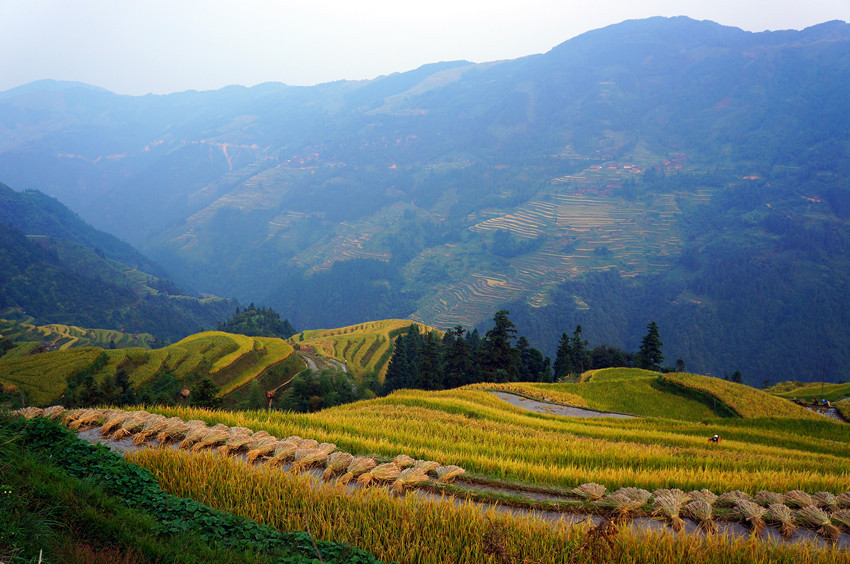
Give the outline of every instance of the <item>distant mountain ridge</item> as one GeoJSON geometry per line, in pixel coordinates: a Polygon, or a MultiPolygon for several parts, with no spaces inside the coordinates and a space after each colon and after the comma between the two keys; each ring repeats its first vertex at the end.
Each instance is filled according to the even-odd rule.
{"type": "Polygon", "coordinates": [[[89,221],[133,243],[188,287],[272,306],[299,327],[344,326],[372,319],[406,317],[444,329],[459,324],[472,327],[507,305],[520,331],[551,355],[559,335],[581,322],[589,339],[633,350],[648,320],[657,320],[670,362],[683,357],[692,371],[718,374],[740,368],[748,381],[759,384],[788,371],[819,378],[824,369],[846,379],[850,358],[842,344],[850,335],[846,302],[850,205],[850,24],[829,22],[803,30],[756,33],[681,17],[629,21],[578,36],[543,54],[494,63],[446,62],[370,80],[297,87],[275,84],[156,96],[120,96],[76,85],[29,85],[24,91],[0,93],[0,176],[15,186],[33,186],[62,200],[89,221]]]}

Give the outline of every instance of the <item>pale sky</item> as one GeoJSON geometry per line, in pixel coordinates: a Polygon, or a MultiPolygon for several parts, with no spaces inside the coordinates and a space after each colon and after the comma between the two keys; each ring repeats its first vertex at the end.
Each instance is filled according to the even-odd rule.
{"type": "Polygon", "coordinates": [[[369,79],[380,75],[410,70],[427,63],[461,59],[479,62],[516,58],[546,51],[578,34],[628,19],[683,15],[755,31],[802,28],[834,19],[850,21],[850,0],[517,0],[510,2],[499,0],[302,0],[298,2],[265,0],[0,0],[0,91],[39,79],[74,80],[100,86],[121,94],[165,93],[188,90],[210,90],[233,84],[249,86],[264,82],[309,85],[343,79],[369,79]]]}

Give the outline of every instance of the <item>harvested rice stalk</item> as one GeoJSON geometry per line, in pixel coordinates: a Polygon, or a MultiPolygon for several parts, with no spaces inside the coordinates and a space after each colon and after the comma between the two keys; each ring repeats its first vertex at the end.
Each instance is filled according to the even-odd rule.
{"type": "Polygon", "coordinates": [[[652,494],[646,490],[640,488],[630,487],[622,487],[614,493],[636,501],[642,505],[647,504],[652,494]]]}
{"type": "Polygon", "coordinates": [[[449,483],[459,476],[465,473],[464,469],[455,465],[449,465],[445,466],[440,466],[435,469],[439,482],[449,483]]]}
{"type": "MultiPolygon", "coordinates": [[[[87,410],[83,409],[78,409],[65,410],[61,415],[60,418],[63,424],[67,426],[79,416],[87,410]]],[[[38,410],[41,412],[37,415],[33,415],[30,417],[24,414],[23,416],[29,419],[34,417],[39,416],[44,412],[38,408],[24,408],[24,410],[38,410]]]]}
{"type": "Polygon", "coordinates": [[[795,490],[785,493],[785,501],[790,507],[803,508],[807,506],[816,506],[815,500],[806,492],[799,490],[795,490]]]}
{"type": "Polygon", "coordinates": [[[414,466],[406,469],[401,472],[393,483],[392,487],[392,491],[399,493],[403,491],[405,487],[409,487],[429,481],[428,475],[420,468],[414,466]]]}
{"type": "Polygon", "coordinates": [[[59,405],[55,405],[44,409],[42,414],[42,418],[43,417],[55,420],[58,419],[65,410],[63,406],[59,405]]]}
{"type": "Polygon", "coordinates": [[[106,414],[107,410],[103,409],[88,409],[68,425],[69,429],[80,430],[86,427],[96,426],[96,422],[103,420],[106,414]]]}
{"type": "Polygon", "coordinates": [[[161,446],[165,446],[184,438],[190,430],[195,428],[177,417],[173,417],[168,419],[163,429],[156,435],[156,439],[159,441],[161,446]]]}
{"type": "Polygon", "coordinates": [[[608,494],[600,500],[594,502],[595,505],[613,510],[619,516],[623,518],[629,518],[633,512],[641,509],[645,503],[638,498],[630,497],[621,491],[608,494]]]}
{"type": "Polygon", "coordinates": [[[349,453],[339,451],[331,454],[327,457],[326,468],[321,476],[325,480],[329,480],[335,475],[345,472],[349,465],[354,460],[354,456],[349,453]]]}
{"type": "Polygon", "coordinates": [[[751,496],[745,492],[738,490],[733,490],[735,491],[726,492],[720,495],[713,504],[715,507],[734,508],[739,501],[752,501],[751,496]]]}
{"type": "Polygon", "coordinates": [[[255,441],[253,444],[253,448],[247,452],[247,460],[252,463],[262,458],[267,456],[275,451],[279,442],[275,438],[270,436],[260,440],[263,442],[255,441]]]}
{"type": "MultiPolygon", "coordinates": [[[[19,409],[12,412],[12,415],[23,417],[26,419],[33,419],[37,417],[41,417],[44,413],[44,409],[35,407],[25,407],[19,409]]],[[[81,411],[79,410],[71,410],[74,411],[81,411]]]]}
{"type": "Polygon", "coordinates": [[[203,426],[197,426],[189,429],[185,436],[178,446],[179,449],[190,449],[194,444],[202,439],[211,429],[205,425],[203,426]]]}
{"type": "Polygon", "coordinates": [[[166,427],[168,419],[164,416],[160,415],[153,415],[146,421],[141,430],[137,433],[133,439],[133,444],[139,446],[150,440],[166,427]]]}
{"type": "Polygon", "coordinates": [[[779,524],[779,530],[783,537],[790,537],[797,528],[794,522],[794,516],[792,510],[783,503],[773,503],[768,506],[767,520],[779,524]]]}
{"type": "Polygon", "coordinates": [[[311,439],[304,439],[298,444],[298,448],[303,449],[316,448],[319,444],[317,440],[311,439]]]}
{"type": "Polygon", "coordinates": [[[426,474],[434,472],[440,465],[437,461],[420,460],[416,460],[413,467],[421,470],[426,474]]]}
{"type": "Polygon", "coordinates": [[[230,438],[229,429],[218,429],[212,428],[198,441],[190,448],[191,452],[198,452],[204,448],[211,447],[225,443],[230,438]]]}
{"type": "Polygon", "coordinates": [[[717,499],[717,495],[707,489],[702,489],[700,490],[694,490],[688,493],[688,496],[693,500],[698,501],[702,501],[706,503],[710,506],[714,504],[717,499]]]}
{"type": "Polygon", "coordinates": [[[295,453],[295,460],[291,467],[291,471],[296,472],[300,472],[309,468],[314,465],[324,463],[327,459],[329,453],[325,450],[316,447],[304,449],[302,448],[298,448],[295,453]]]}
{"type": "Polygon", "coordinates": [[[840,509],[833,512],[830,516],[831,520],[838,523],[843,528],[850,533],[850,510],[846,509],[840,509]]]}
{"type": "Polygon", "coordinates": [[[133,412],[123,411],[116,411],[116,412],[106,417],[101,427],[101,434],[104,436],[114,432],[121,424],[133,415],[133,412]]]}
{"type": "Polygon", "coordinates": [[[821,491],[823,492],[817,492],[811,496],[815,502],[817,506],[823,509],[834,509],[838,507],[838,504],[835,495],[829,492],[821,491]]]}
{"type": "Polygon", "coordinates": [[[840,534],[840,530],[832,523],[828,514],[821,509],[813,505],[807,505],[798,510],[796,514],[796,521],[803,526],[816,530],[817,534],[831,540],[836,539],[840,534]]]}
{"type": "Polygon", "coordinates": [[[367,486],[373,481],[393,481],[400,475],[401,471],[394,463],[389,462],[378,465],[370,471],[362,474],[356,482],[362,486],[367,486]]]}
{"type": "Polygon", "coordinates": [[[253,442],[251,435],[239,432],[241,433],[231,433],[231,436],[226,440],[224,445],[220,446],[217,450],[220,455],[225,456],[236,454],[248,445],[248,444],[253,442]]]}
{"type": "Polygon", "coordinates": [[[680,489],[674,488],[672,489],[658,489],[653,492],[653,496],[658,497],[672,497],[678,500],[680,505],[682,505],[687,502],[691,500],[691,496],[680,489]]]}
{"type": "Polygon", "coordinates": [[[659,493],[655,492],[653,510],[652,516],[660,517],[669,523],[671,527],[675,532],[679,532],[684,526],[684,522],[679,515],[684,497],[684,491],[681,496],[671,491],[663,491],[659,493]]]}
{"type": "Polygon", "coordinates": [[[735,503],[734,512],[737,516],[749,523],[752,535],[759,535],[765,526],[763,518],[767,510],[754,502],[746,499],[740,499],[735,503]]]}
{"type": "Polygon", "coordinates": [[[707,534],[714,534],[718,532],[717,523],[713,520],[711,504],[703,500],[693,500],[682,508],[683,513],[698,522],[698,528],[707,534]]]}
{"type": "Polygon", "coordinates": [[[355,457],[349,464],[346,473],[338,480],[342,484],[347,484],[353,479],[361,476],[369,472],[376,467],[376,463],[372,458],[364,457],[355,457]]]}
{"type": "Polygon", "coordinates": [[[758,492],[754,498],[754,501],[765,507],[775,504],[784,504],[785,496],[781,493],[762,490],[758,492]]]}
{"type": "Polygon", "coordinates": [[[137,411],[132,414],[132,416],[123,421],[121,425],[109,437],[110,440],[119,441],[137,432],[142,429],[150,414],[145,411],[137,411]]]}
{"type": "MultiPolygon", "coordinates": [[[[319,444],[315,447],[319,450],[323,451],[327,454],[334,452],[337,448],[337,444],[324,442],[319,444]]],[[[298,445],[298,448],[305,448],[304,446],[298,445]]]]}
{"type": "Polygon", "coordinates": [[[259,447],[263,446],[269,442],[277,442],[277,438],[264,431],[259,431],[251,435],[251,442],[247,446],[248,450],[252,450],[259,447]]]}
{"type": "Polygon", "coordinates": [[[416,460],[409,456],[405,454],[399,454],[392,460],[399,468],[404,469],[415,465],[416,460]]]}
{"type": "Polygon", "coordinates": [[[595,483],[586,483],[570,490],[571,493],[585,500],[592,501],[599,500],[603,498],[607,490],[605,486],[595,483]]]}
{"type": "Polygon", "coordinates": [[[843,508],[850,508],[850,492],[844,492],[837,495],[836,500],[838,507],[843,508]]]}
{"type": "Polygon", "coordinates": [[[297,448],[297,442],[286,440],[278,442],[273,452],[267,462],[269,465],[276,466],[284,463],[294,458],[297,448]]]}

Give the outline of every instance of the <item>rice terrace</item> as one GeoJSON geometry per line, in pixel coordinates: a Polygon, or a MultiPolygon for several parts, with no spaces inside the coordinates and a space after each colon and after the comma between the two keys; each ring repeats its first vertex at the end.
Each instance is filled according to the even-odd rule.
{"type": "MultiPolygon", "coordinates": [[[[576,383],[476,384],[444,391],[399,390],[385,397],[351,403],[313,413],[214,410],[181,406],[144,405],[132,410],[109,408],[21,408],[4,419],[4,433],[17,448],[36,450],[24,445],[34,423],[48,421],[124,452],[127,461],[150,472],[166,495],[175,495],[280,531],[307,531],[320,541],[362,550],[386,562],[575,562],[592,561],[771,562],[847,562],[850,545],[850,428],[779,397],[742,385],[691,374],[663,374],[634,369],[592,370],[576,383]],[[552,415],[557,404],[602,416],[594,417],[552,415]],[[723,437],[716,445],[706,440],[715,433],[723,437]],[[516,398],[510,404],[495,394],[516,398]]],[[[252,339],[212,335],[220,351],[210,370],[220,370],[258,346],[252,339]]],[[[391,325],[367,324],[313,337],[392,331],[391,325]]],[[[351,359],[364,357],[346,345],[327,345],[325,350],[351,359]]],[[[351,340],[376,353],[383,337],[351,340]]],[[[190,357],[193,339],[179,345],[190,357]]],[[[232,373],[237,382],[244,380],[246,371],[232,373]]],[[[262,551],[250,557],[265,562],[262,551]]],[[[309,343],[307,335],[293,341],[309,343]]]]}

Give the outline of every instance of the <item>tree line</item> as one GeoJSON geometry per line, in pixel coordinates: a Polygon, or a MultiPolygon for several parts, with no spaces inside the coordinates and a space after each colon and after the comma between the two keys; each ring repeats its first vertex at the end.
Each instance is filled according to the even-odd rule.
{"type": "MultiPolygon", "coordinates": [[[[657,324],[651,321],[637,353],[630,353],[609,345],[600,345],[590,348],[579,324],[571,335],[562,334],[554,363],[538,349],[531,347],[526,337],[519,336],[507,310],[499,310],[493,318],[494,326],[481,338],[477,328],[469,332],[459,325],[440,336],[437,331],[421,331],[419,325],[413,323],[396,339],[382,389],[385,394],[404,388],[431,390],[447,389],[479,382],[552,382],[574,377],[589,369],[632,366],[663,371],[662,345],[657,324]]],[[[684,370],[684,361],[677,360],[676,369],[684,370]]]]}

